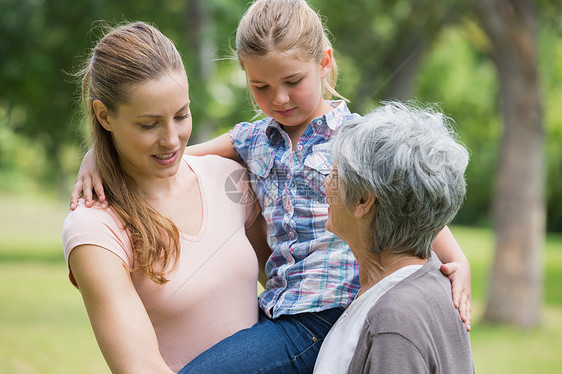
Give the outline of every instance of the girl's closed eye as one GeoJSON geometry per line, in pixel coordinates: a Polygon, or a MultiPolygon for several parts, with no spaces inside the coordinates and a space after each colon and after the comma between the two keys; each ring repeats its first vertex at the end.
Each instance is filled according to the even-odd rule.
{"type": "Polygon", "coordinates": [[[302,78],[299,79],[291,81],[288,81],[286,84],[290,86],[295,86],[299,84],[302,80],[302,78]]]}

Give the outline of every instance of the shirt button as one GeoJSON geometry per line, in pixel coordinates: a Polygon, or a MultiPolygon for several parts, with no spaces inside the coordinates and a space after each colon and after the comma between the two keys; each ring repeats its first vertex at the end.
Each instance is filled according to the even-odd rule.
{"type": "Polygon", "coordinates": [[[294,238],[294,233],[292,232],[289,233],[289,238],[292,239],[294,238]]]}

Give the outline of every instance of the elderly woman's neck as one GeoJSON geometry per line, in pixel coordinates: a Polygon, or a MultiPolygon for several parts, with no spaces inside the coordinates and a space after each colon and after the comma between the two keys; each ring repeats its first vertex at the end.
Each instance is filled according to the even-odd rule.
{"type": "Polygon", "coordinates": [[[384,251],[380,253],[365,252],[355,253],[359,266],[359,274],[361,289],[358,296],[365,292],[386,277],[398,270],[406,266],[413,265],[422,265],[426,263],[428,259],[422,259],[418,257],[406,254],[396,254],[389,251],[384,251]]]}

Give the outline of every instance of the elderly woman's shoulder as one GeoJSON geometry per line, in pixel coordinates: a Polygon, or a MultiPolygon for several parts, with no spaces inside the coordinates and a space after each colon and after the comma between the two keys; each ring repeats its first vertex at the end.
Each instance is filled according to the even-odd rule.
{"type": "Polygon", "coordinates": [[[413,319],[412,313],[419,311],[418,306],[418,299],[413,296],[409,289],[399,288],[395,287],[384,294],[371,309],[367,315],[367,320],[372,321],[371,330],[374,334],[383,333],[400,329],[406,325],[413,319]]]}
{"type": "Polygon", "coordinates": [[[382,333],[392,331],[409,331],[430,328],[436,322],[452,319],[451,323],[460,321],[458,314],[452,303],[450,285],[448,279],[440,273],[438,269],[432,269],[419,277],[412,277],[401,282],[384,294],[371,309],[368,313],[367,319],[375,322],[371,327],[375,329],[374,333],[382,333]]]}

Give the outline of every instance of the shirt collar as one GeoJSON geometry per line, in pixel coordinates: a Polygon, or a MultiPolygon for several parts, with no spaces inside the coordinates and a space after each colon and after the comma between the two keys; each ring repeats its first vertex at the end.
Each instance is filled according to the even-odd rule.
{"type": "MultiPolygon", "coordinates": [[[[313,119],[310,125],[314,127],[314,132],[317,133],[325,126],[334,131],[342,121],[343,116],[349,113],[346,102],[342,100],[327,101],[334,109],[320,117],[313,119]]],[[[266,129],[266,134],[271,142],[274,133],[278,133],[282,131],[281,124],[271,117],[264,119],[268,121],[266,129]]]]}
{"type": "Polygon", "coordinates": [[[324,121],[331,130],[335,130],[338,126],[338,125],[342,123],[342,118],[344,115],[349,113],[346,102],[342,100],[335,101],[329,101],[329,103],[334,109],[323,116],[324,121]]]}

